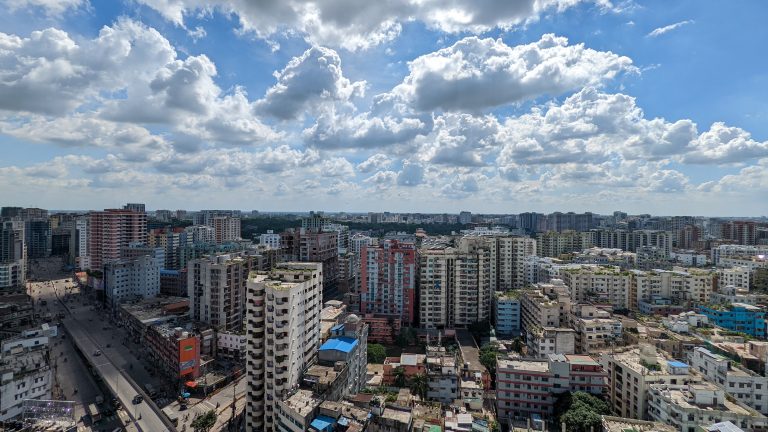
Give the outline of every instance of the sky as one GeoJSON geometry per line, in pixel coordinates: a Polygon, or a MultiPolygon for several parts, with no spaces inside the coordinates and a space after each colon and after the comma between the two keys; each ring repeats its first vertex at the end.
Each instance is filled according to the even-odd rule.
{"type": "Polygon", "coordinates": [[[516,213],[527,211],[621,211],[667,215],[759,216],[768,214],[768,58],[764,53],[768,35],[768,1],[745,1],[728,8],[713,0],[668,1],[598,0],[227,0],[0,0],[0,204],[58,209],[101,209],[142,201],[151,209],[200,209],[223,208],[271,211],[352,211],[516,213]]]}

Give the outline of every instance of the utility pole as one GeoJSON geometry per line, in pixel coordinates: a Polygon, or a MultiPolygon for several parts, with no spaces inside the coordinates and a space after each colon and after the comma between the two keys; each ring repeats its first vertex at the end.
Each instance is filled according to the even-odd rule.
{"type": "Polygon", "coordinates": [[[231,430],[234,426],[235,428],[236,405],[236,392],[237,382],[233,382],[233,390],[232,409],[232,413],[230,421],[230,428],[231,430]]]}

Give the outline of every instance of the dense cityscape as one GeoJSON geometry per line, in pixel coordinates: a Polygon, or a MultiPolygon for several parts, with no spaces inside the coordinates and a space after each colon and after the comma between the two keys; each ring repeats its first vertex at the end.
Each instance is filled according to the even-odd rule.
{"type": "Polygon", "coordinates": [[[410,431],[587,430],[688,431],[712,425],[746,431],[768,429],[768,346],[765,315],[768,302],[768,223],[766,219],[578,213],[458,214],[346,213],[273,213],[233,210],[146,210],[144,203],[128,203],[121,208],[73,212],[2,206],[0,281],[0,364],[2,372],[0,419],[6,430],[151,430],[410,431]]]}
{"type": "Polygon", "coordinates": [[[0,432],[768,432],[768,1],[657,0],[0,0],[0,432]]]}

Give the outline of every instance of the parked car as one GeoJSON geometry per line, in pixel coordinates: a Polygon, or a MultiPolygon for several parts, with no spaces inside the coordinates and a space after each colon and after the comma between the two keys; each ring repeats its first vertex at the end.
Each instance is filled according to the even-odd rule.
{"type": "Polygon", "coordinates": [[[94,351],[93,355],[95,356],[99,356],[103,353],[99,350],[95,350],[97,351],[94,351]]]}
{"type": "Polygon", "coordinates": [[[140,404],[143,400],[143,396],[142,396],[138,394],[137,395],[136,394],[132,400],[133,404],[140,404]]]}

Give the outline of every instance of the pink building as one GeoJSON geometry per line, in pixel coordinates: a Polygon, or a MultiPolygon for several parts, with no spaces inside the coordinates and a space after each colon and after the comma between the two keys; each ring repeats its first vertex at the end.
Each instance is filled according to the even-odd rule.
{"type": "Polygon", "coordinates": [[[409,326],[415,322],[416,299],[415,295],[416,285],[416,249],[413,243],[402,243],[396,240],[385,240],[379,245],[364,246],[361,251],[361,277],[360,310],[362,315],[373,314],[379,316],[387,316],[400,321],[402,325],[409,326]]]}
{"type": "Polygon", "coordinates": [[[88,232],[88,251],[90,258],[90,269],[101,270],[104,264],[121,258],[121,250],[128,247],[131,242],[147,243],[147,219],[146,214],[123,209],[107,209],[100,212],[93,212],[89,213],[88,232]]]}

